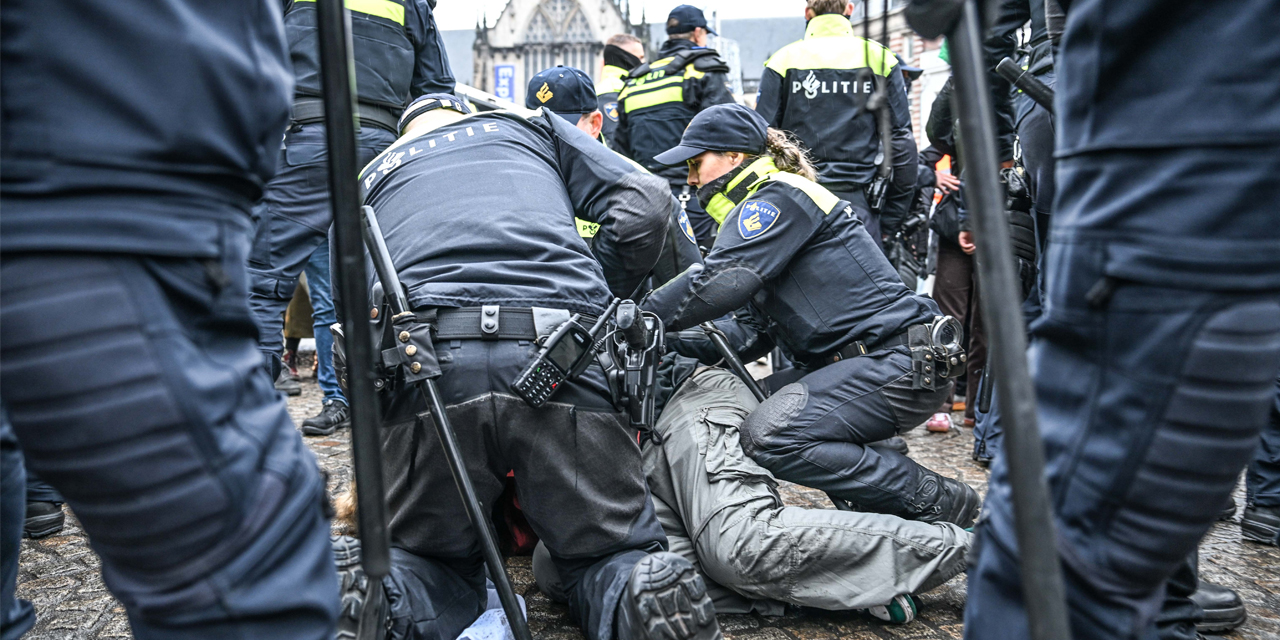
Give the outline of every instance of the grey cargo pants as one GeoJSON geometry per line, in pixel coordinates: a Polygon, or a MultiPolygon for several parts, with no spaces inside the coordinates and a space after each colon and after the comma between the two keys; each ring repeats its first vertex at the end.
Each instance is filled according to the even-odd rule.
{"type": "Polygon", "coordinates": [[[719,613],[756,611],[765,614],[781,614],[780,602],[832,610],[854,609],[887,604],[895,595],[922,592],[937,587],[964,570],[973,535],[952,524],[927,524],[888,515],[783,506],[773,476],[743,453],[737,429],[758,403],[731,372],[709,368],[698,371],[686,381],[667,404],[655,428],[662,444],[647,443],[643,453],[644,469],[656,509],[673,551],[682,554],[702,571],[719,613]]]}

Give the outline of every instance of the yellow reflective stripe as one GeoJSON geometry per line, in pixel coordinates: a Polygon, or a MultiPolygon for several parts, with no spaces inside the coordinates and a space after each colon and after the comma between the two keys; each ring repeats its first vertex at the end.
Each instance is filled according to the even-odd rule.
{"type": "Polygon", "coordinates": [[[683,83],[675,86],[638,94],[633,94],[625,98],[624,109],[627,113],[632,113],[638,110],[670,103],[683,103],[683,83]]]}
{"type": "Polygon", "coordinates": [[[664,78],[660,80],[649,82],[641,80],[633,84],[627,86],[620,95],[620,99],[643,91],[652,90],[678,83],[682,83],[685,79],[681,76],[677,75],[664,78]]]}
{"type": "Polygon", "coordinates": [[[825,38],[797,41],[781,49],[766,62],[766,67],[785,77],[790,69],[808,70],[828,69],[849,70],[868,67],[881,76],[888,77],[896,64],[896,59],[888,49],[877,43],[853,36],[849,37],[825,38]]]}
{"type": "Polygon", "coordinates": [[[597,233],[600,227],[600,224],[587,221],[575,217],[576,226],[580,237],[588,239],[593,238],[597,233]]]}
{"type": "MultiPolygon", "coordinates": [[[[389,0],[345,0],[346,7],[351,11],[387,19],[405,26],[405,8],[402,4],[389,0]]],[[[317,0],[295,0],[295,2],[314,2],[317,0]]]]}
{"type": "Polygon", "coordinates": [[[799,175],[785,172],[780,172],[768,175],[769,180],[781,182],[797,189],[806,194],[828,216],[838,203],[840,199],[823,187],[799,175]]]}

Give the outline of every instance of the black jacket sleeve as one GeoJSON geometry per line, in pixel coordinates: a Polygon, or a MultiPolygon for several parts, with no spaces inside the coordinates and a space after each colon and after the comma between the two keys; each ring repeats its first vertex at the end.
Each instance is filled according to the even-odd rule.
{"type": "Polygon", "coordinates": [[[407,26],[411,42],[415,48],[415,62],[411,90],[410,100],[429,93],[454,93],[456,83],[449,63],[440,31],[436,23],[431,9],[426,0],[413,0],[412,4],[414,8],[407,20],[407,26]]]}
{"type": "Polygon", "coordinates": [[[1016,54],[1017,32],[1031,17],[1030,2],[1044,0],[1000,0],[999,13],[983,44],[989,85],[995,113],[999,159],[1003,162],[1013,160],[1015,129],[1015,113],[1011,84],[994,71],[996,66],[1004,57],[1014,58],[1016,54]]]}
{"type": "Polygon", "coordinates": [[[694,83],[696,90],[686,97],[686,104],[696,111],[700,112],[713,106],[735,102],[731,91],[727,74],[722,72],[708,72],[694,83]]]}
{"type": "Polygon", "coordinates": [[[933,104],[926,126],[926,135],[932,146],[944,155],[951,155],[953,160],[953,167],[957,159],[952,107],[953,79],[949,78],[937,95],[933,104]]]}
{"type": "Polygon", "coordinates": [[[628,298],[656,264],[667,235],[672,197],[665,181],[622,157],[557,116],[547,115],[542,118],[552,130],[560,172],[577,217],[600,225],[591,245],[593,253],[601,265],[612,293],[618,297],[628,298]]]}
{"type": "Polygon", "coordinates": [[[757,99],[756,110],[768,123],[770,127],[779,128],[785,107],[786,94],[783,90],[784,78],[774,69],[766,67],[762,75],[757,99]]]}
{"type": "Polygon", "coordinates": [[[888,187],[884,203],[881,209],[881,231],[891,237],[904,221],[910,208],[916,179],[916,166],[918,162],[917,148],[911,125],[911,116],[902,74],[895,65],[888,78],[889,106],[891,112],[892,132],[893,180],[888,187]]]}

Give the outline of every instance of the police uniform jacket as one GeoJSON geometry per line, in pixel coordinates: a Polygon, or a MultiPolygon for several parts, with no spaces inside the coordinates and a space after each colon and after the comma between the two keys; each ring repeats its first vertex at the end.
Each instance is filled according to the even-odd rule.
{"type": "Polygon", "coordinates": [[[214,257],[222,252],[222,243],[251,232],[249,211],[275,170],[280,140],[287,123],[292,87],[279,0],[115,0],[92,4],[67,0],[5,0],[0,41],[2,140],[0,147],[0,251],[37,250],[120,252],[189,257],[214,257]]]}
{"type": "Polygon", "coordinates": [[[657,261],[668,227],[672,199],[665,182],[611,151],[558,116],[541,111],[498,111],[459,117],[456,121],[403,137],[362,170],[361,181],[365,202],[376,210],[393,260],[414,308],[494,305],[555,308],[590,314],[601,314],[612,296],[628,297],[657,261]],[[599,225],[590,248],[575,227],[574,216],[599,225]]]}
{"type": "Polygon", "coordinates": [[[667,178],[671,183],[683,185],[687,175],[684,167],[667,167],[654,161],[656,156],[678,145],[685,130],[694,116],[710,106],[734,102],[727,78],[728,66],[714,50],[698,47],[688,40],[673,39],[667,41],[660,50],[658,60],[638,67],[629,74],[626,87],[619,96],[619,121],[614,136],[615,148],[653,172],[667,178]]]}
{"type": "Polygon", "coordinates": [[[1053,70],[1053,59],[1045,15],[1045,2],[1037,0],[1001,0],[997,17],[985,39],[984,46],[988,69],[988,85],[992,96],[996,120],[998,151],[1002,160],[1012,160],[1016,127],[1019,117],[1013,101],[1013,95],[1018,92],[1008,81],[994,71],[995,66],[1005,57],[1009,57],[1034,75],[1040,75],[1053,70]],[[1030,21],[1030,32],[1025,54],[1018,50],[1018,32],[1030,21]]]}
{"type": "Polygon", "coordinates": [[[598,107],[603,115],[602,128],[602,134],[610,147],[616,149],[614,135],[619,118],[618,98],[625,86],[629,71],[613,65],[605,65],[602,70],[600,82],[596,84],[598,107]]]}
{"type": "MultiPolygon", "coordinates": [[[[793,132],[812,151],[821,184],[837,190],[853,190],[869,184],[877,174],[877,156],[881,153],[876,114],[865,109],[866,102],[881,83],[886,83],[892,133],[895,183],[900,179],[903,191],[909,191],[914,182],[917,157],[904,81],[892,52],[880,44],[855,36],[849,19],[843,15],[829,14],[814,17],[807,26],[805,38],[782,48],[769,59],[762,77],[756,109],[772,127],[793,132]]],[[[892,232],[909,207],[909,198],[893,200],[897,209],[881,212],[891,223],[885,231],[892,232]]]]}
{"type": "Polygon", "coordinates": [[[707,207],[709,214],[723,221],[721,231],[702,268],[694,267],[650,295],[643,307],[660,315],[668,330],[678,331],[724,315],[747,305],[756,321],[789,357],[803,366],[858,339],[872,348],[912,325],[929,321],[940,312],[934,302],[907,289],[893,267],[866,231],[851,205],[803,177],[779,171],[769,157],[761,157],[741,171],[707,207]]]}
{"type": "MultiPolygon", "coordinates": [[[[351,17],[353,55],[356,65],[355,87],[360,102],[397,110],[395,116],[415,97],[430,93],[453,93],[455,85],[439,30],[427,0],[347,0],[346,5],[351,17]]],[[[319,97],[323,96],[320,69],[316,1],[312,0],[288,0],[285,19],[298,96],[319,97]]]]}

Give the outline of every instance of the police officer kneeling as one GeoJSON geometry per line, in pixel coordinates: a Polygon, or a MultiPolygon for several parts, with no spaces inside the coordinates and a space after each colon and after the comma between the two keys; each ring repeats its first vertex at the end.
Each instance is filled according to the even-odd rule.
{"type": "MultiPolygon", "coordinates": [[[[665,551],[666,541],[646,491],[635,434],[614,408],[603,371],[593,366],[575,380],[564,382],[542,408],[530,408],[511,387],[536,354],[538,336],[549,334],[573,313],[596,317],[613,296],[628,297],[655,263],[666,233],[671,198],[661,179],[650,176],[556,116],[541,111],[474,113],[450,95],[429,95],[412,103],[402,118],[403,137],[364,169],[361,180],[366,202],[379,216],[389,250],[414,311],[435,319],[435,355],[443,372],[437,381],[481,503],[493,505],[510,470],[519,478],[519,501],[533,529],[548,546],[569,593],[570,609],[589,640],[643,640],[670,629],[674,639],[718,640],[721,635],[704,585],[689,562],[665,551]],[[590,249],[575,230],[574,216],[601,225],[590,249]],[[674,610],[640,604],[654,600],[680,603],[674,610]]],[[[467,519],[420,396],[412,389],[384,397],[383,457],[391,515],[392,571],[386,581],[390,637],[452,640],[481,613],[486,602],[485,571],[477,536],[467,519]]],[[[359,598],[357,579],[347,595],[359,598]]],[[[345,619],[339,624],[352,629],[359,621],[345,619]]]]}
{"type": "MultiPolygon", "coordinates": [[[[964,360],[955,342],[940,335],[954,320],[942,318],[934,301],[909,291],[865,229],[854,206],[812,182],[814,172],[803,151],[782,132],[770,130],[761,115],[739,105],[721,105],[699,114],[686,130],[681,145],[657,157],[666,164],[689,162],[689,178],[709,214],[722,222],[722,229],[702,268],[694,267],[652,293],[643,306],[661,317],[668,330],[678,331],[736,311],[769,339],[755,340],[743,359],[755,358],[776,343],[798,368],[774,375],[790,379],[744,420],[744,450],[778,478],[822,490],[863,510],[927,522],[950,522],[967,528],[978,515],[980,499],[972,487],[934,473],[896,451],[864,446],[918,426],[941,405],[950,388],[946,365],[964,360]]],[[[713,360],[679,339],[668,343],[704,360],[713,360]]]]}

